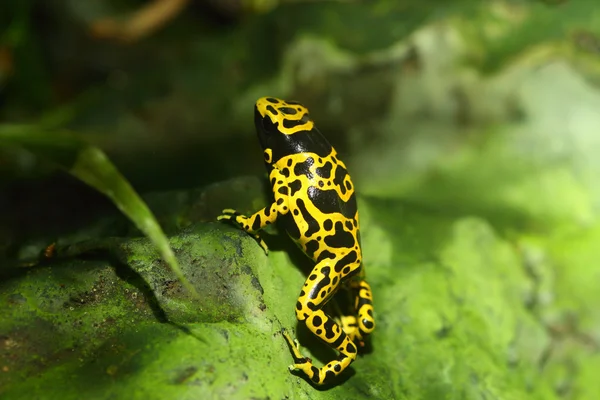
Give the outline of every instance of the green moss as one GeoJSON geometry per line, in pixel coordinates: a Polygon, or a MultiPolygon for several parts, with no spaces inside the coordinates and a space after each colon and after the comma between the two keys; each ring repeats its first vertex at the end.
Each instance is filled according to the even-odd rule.
{"type": "MultiPolygon", "coordinates": [[[[322,363],[336,356],[301,327],[296,331],[294,304],[311,263],[297,252],[286,237],[266,236],[271,252],[267,257],[254,240],[238,230],[221,223],[198,224],[170,239],[186,276],[202,294],[200,302],[190,299],[146,239],[128,239],[112,243],[113,261],[71,261],[36,270],[2,285],[2,306],[11,305],[12,318],[2,322],[4,359],[11,360],[2,379],[3,392],[12,399],[48,396],[106,398],[112,396],[134,398],[178,397],[188,393],[235,398],[294,396],[301,398],[360,398],[365,397],[417,399],[474,399],[483,397],[553,399],[560,390],[585,391],[585,381],[568,366],[578,364],[577,371],[587,371],[596,360],[571,333],[557,341],[546,322],[546,311],[583,308],[582,303],[556,303],[550,306],[540,300],[548,285],[526,266],[526,257],[482,219],[447,216],[400,201],[360,198],[367,276],[374,290],[377,324],[370,353],[362,355],[342,377],[341,384],[320,392],[286,370],[292,358],[279,332],[282,327],[295,331],[307,355],[322,363]],[[67,388],[55,382],[74,382],[67,388]],[[530,306],[532,297],[538,299],[535,307],[530,306]]],[[[553,238],[554,253],[543,253],[568,265],[589,265],[596,237],[594,229],[587,240],[553,238]]],[[[562,298],[573,297],[562,289],[594,278],[575,269],[573,276],[562,276],[555,293],[562,298]]],[[[544,252],[546,241],[532,238],[522,243],[530,251],[544,252]]],[[[592,326],[593,314],[582,314],[585,330],[592,326]]],[[[582,292],[582,300],[594,295],[582,292]]]]}
{"type": "Polygon", "coordinates": [[[448,220],[446,228],[451,232],[447,241],[434,251],[430,260],[424,260],[409,268],[393,265],[395,279],[384,286],[375,281],[377,316],[382,316],[375,342],[377,348],[389,349],[381,354],[392,376],[388,378],[395,383],[395,393],[408,393],[407,398],[481,398],[485,396],[508,398],[512,396],[535,398],[539,392],[528,393],[523,377],[529,375],[539,379],[535,366],[541,350],[527,354],[519,350],[530,347],[533,336],[542,343],[548,340],[544,330],[524,308],[523,299],[529,287],[529,282],[520,265],[519,258],[510,245],[497,237],[487,224],[477,219],[463,219],[453,222],[448,220]]]}
{"type": "MultiPolygon", "coordinates": [[[[594,226],[576,231],[567,231],[547,241],[547,251],[553,260],[552,267],[554,278],[554,291],[556,298],[552,303],[554,310],[560,309],[564,312],[578,314],[576,323],[579,329],[586,331],[594,330],[597,325],[597,313],[593,304],[600,304],[600,294],[597,284],[600,278],[600,272],[597,267],[598,245],[600,238],[600,226],[594,226]]],[[[553,319],[550,315],[547,319],[553,319]]]]}

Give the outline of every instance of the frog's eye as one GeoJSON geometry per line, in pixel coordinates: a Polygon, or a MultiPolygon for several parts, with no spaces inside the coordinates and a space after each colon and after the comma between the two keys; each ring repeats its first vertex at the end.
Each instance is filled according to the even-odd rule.
{"type": "Polygon", "coordinates": [[[264,132],[268,134],[277,134],[278,130],[277,125],[273,123],[269,117],[266,117],[262,118],[262,127],[264,132]]]}

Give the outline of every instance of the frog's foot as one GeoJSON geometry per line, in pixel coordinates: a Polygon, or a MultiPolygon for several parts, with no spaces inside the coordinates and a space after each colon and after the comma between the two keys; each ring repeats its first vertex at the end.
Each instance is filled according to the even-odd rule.
{"type": "Polygon", "coordinates": [[[245,216],[233,209],[222,209],[222,214],[217,217],[218,221],[224,220],[225,221],[229,221],[233,223],[250,235],[256,240],[268,256],[268,247],[264,241],[257,232],[253,231],[251,224],[249,222],[251,218],[245,216]]]}
{"type": "Polygon", "coordinates": [[[337,360],[330,362],[321,368],[317,368],[309,357],[305,357],[301,354],[298,341],[292,338],[286,330],[282,329],[282,334],[290,347],[294,360],[294,364],[288,366],[289,372],[300,371],[316,385],[322,385],[327,384],[349,366],[354,358],[346,356],[343,352],[337,360]]]}
{"type": "Polygon", "coordinates": [[[238,217],[242,217],[244,219],[248,219],[240,213],[234,209],[222,209],[222,214],[217,217],[217,220],[231,220],[235,222],[237,222],[238,217]]]}
{"type": "Polygon", "coordinates": [[[294,360],[294,364],[288,366],[289,371],[303,371],[306,375],[311,376],[311,372],[312,360],[308,357],[303,356],[300,351],[300,346],[297,340],[292,338],[290,334],[283,328],[281,332],[286,341],[291,349],[294,360]]]}

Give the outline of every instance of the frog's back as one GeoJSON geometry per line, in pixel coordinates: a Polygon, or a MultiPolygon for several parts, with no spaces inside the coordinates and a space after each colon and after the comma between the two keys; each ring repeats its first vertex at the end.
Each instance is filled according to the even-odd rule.
{"type": "MultiPolygon", "coordinates": [[[[314,152],[307,146],[303,146],[304,151],[283,157],[277,165],[288,180],[288,203],[290,210],[285,221],[285,225],[289,235],[312,260],[319,261],[325,258],[342,258],[350,253],[356,260],[360,260],[359,220],[353,183],[344,163],[338,159],[336,151],[330,146],[326,155],[319,148],[314,152]]],[[[310,133],[312,137],[323,136],[314,126],[310,133]]],[[[320,143],[317,139],[312,143],[320,143]]]]}
{"type": "MultiPolygon", "coordinates": [[[[326,258],[344,259],[345,262],[360,262],[359,222],[353,183],[344,163],[338,159],[336,151],[316,127],[309,115],[308,109],[299,103],[269,97],[265,97],[258,100],[255,106],[255,123],[260,142],[264,150],[267,169],[279,169],[287,184],[279,189],[287,198],[289,210],[284,219],[287,232],[309,257],[316,261],[326,258]]],[[[274,187],[279,182],[271,182],[274,187]]]]}

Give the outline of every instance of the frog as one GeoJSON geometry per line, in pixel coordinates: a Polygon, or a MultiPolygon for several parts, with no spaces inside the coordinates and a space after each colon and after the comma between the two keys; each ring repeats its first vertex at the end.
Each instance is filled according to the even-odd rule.
{"type": "Polygon", "coordinates": [[[298,341],[284,328],[280,331],[290,348],[294,362],[289,367],[290,371],[305,375],[313,384],[321,386],[331,382],[355,361],[359,349],[363,349],[368,335],[373,332],[375,325],[372,291],[366,279],[363,264],[359,218],[355,188],[345,163],[340,159],[337,152],[316,126],[305,106],[298,102],[272,97],[260,97],[254,105],[254,121],[273,195],[273,202],[248,217],[233,209],[224,209],[217,219],[231,222],[256,239],[267,255],[268,248],[258,232],[279,220],[289,236],[315,265],[306,279],[296,302],[295,311],[297,320],[305,324],[309,331],[338,353],[338,357],[318,369],[311,359],[302,355],[298,341]],[[325,306],[341,288],[349,293],[352,301],[348,314],[334,317],[325,312],[325,306]]]}

